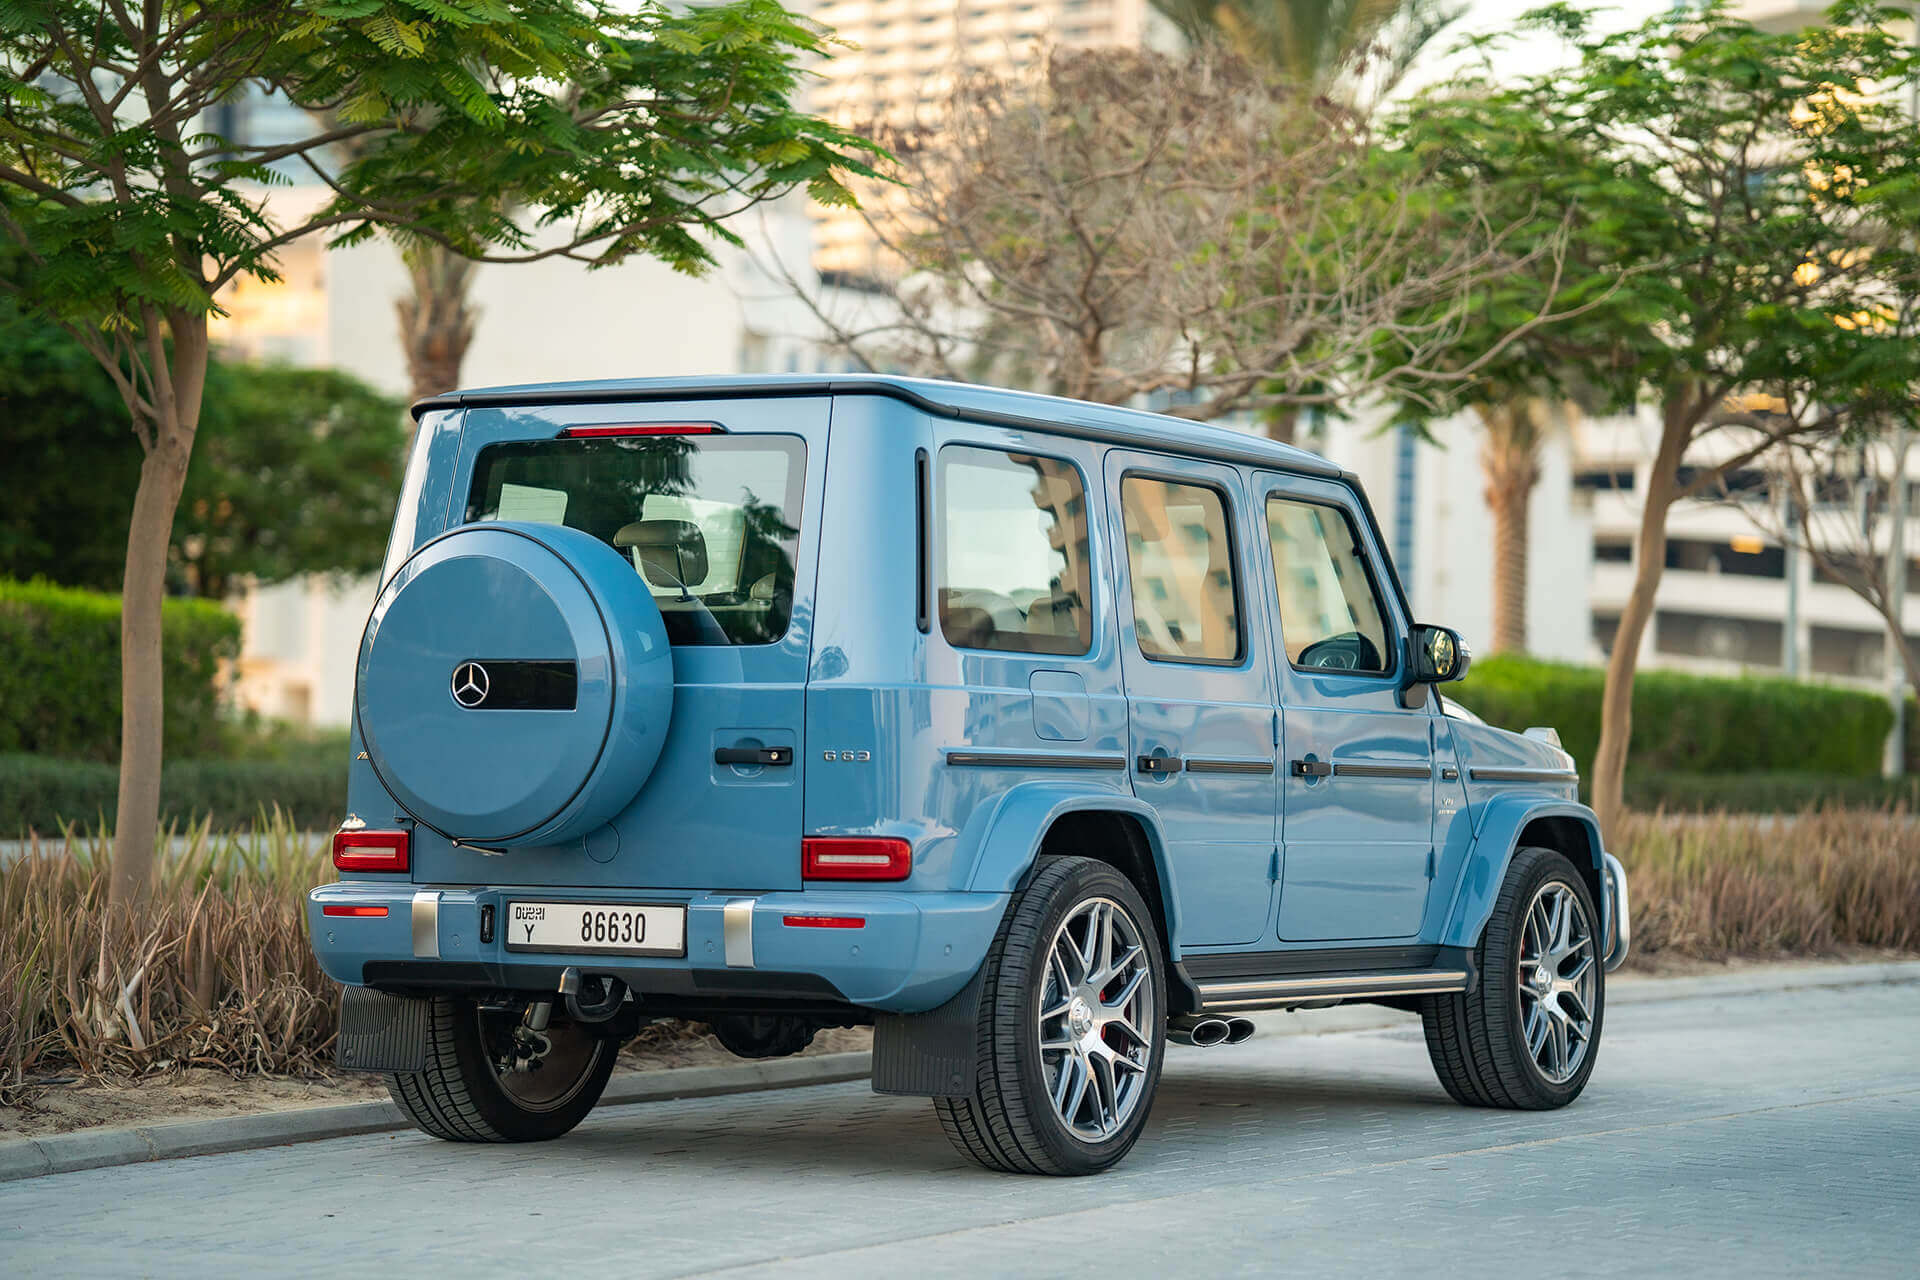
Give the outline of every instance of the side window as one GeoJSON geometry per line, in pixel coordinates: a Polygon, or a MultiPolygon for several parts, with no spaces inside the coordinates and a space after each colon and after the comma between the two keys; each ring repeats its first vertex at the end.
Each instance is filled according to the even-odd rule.
{"type": "Polygon", "coordinates": [[[1120,486],[1138,645],[1146,657],[1159,660],[1232,663],[1242,655],[1233,554],[1222,494],[1208,487],[1141,476],[1126,476],[1120,486]]]}
{"type": "Polygon", "coordinates": [[[1268,500],[1267,515],[1282,633],[1288,658],[1297,667],[1384,674],[1395,665],[1384,619],[1387,615],[1369,571],[1365,552],[1350,517],[1338,508],[1275,497],[1268,500]]]}
{"type": "Polygon", "coordinates": [[[1091,647],[1089,543],[1085,491],[1077,468],[1057,459],[951,445],[940,452],[940,518],[942,526],[938,611],[943,636],[955,647],[1059,655],[1085,654],[1091,647]]]}

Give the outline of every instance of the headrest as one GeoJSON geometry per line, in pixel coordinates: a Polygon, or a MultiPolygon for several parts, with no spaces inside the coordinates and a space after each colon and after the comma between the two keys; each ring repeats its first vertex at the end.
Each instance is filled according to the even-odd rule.
{"type": "Polygon", "coordinates": [[[614,535],[614,547],[633,551],[645,579],[654,586],[691,588],[703,584],[710,572],[704,536],[696,522],[676,519],[653,519],[628,523],[614,535]]]}

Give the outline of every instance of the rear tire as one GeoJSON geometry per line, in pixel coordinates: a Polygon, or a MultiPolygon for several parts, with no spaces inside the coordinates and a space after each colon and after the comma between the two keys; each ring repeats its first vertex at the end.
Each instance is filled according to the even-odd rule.
{"type": "Polygon", "coordinates": [[[1423,997],[1421,1011],[1430,1057],[1440,1083],[1457,1102],[1472,1106],[1540,1110],[1564,1107],[1582,1093],[1596,1060],[1603,1023],[1605,978],[1595,909],[1588,887],[1571,862],[1558,851],[1530,846],[1516,852],[1477,951],[1478,983],[1472,992],[1423,997]]]}
{"type": "Polygon", "coordinates": [[[1010,905],[985,963],[977,1031],[978,1066],[971,1095],[934,1099],[936,1113],[955,1148],[984,1167],[997,1171],[1069,1176],[1099,1173],[1123,1159],[1146,1127],[1165,1049],[1166,986],[1161,949],[1150,912],[1133,884],[1111,865],[1081,857],[1045,857],[1010,905]]]}
{"type": "Polygon", "coordinates": [[[547,1029],[555,1047],[534,1071],[502,1073],[494,1059],[499,1040],[518,1021],[510,1014],[483,1013],[468,998],[441,996],[432,998],[427,1021],[426,1067],[420,1072],[390,1074],[387,1078],[391,1098],[421,1131],[449,1141],[500,1143],[546,1141],[568,1133],[591,1111],[605,1089],[617,1056],[618,1042],[593,1036],[576,1024],[556,1022],[547,1029]]]}

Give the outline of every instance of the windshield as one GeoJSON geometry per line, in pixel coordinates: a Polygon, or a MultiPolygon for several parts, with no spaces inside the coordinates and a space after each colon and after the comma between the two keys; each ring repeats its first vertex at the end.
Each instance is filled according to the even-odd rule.
{"type": "Polygon", "coordinates": [[[782,436],[732,437],[717,435],[565,439],[496,444],[482,450],[464,518],[558,524],[582,530],[600,539],[632,563],[661,608],[669,639],[676,645],[754,645],[779,641],[790,625],[805,454],[801,440],[782,436]]]}

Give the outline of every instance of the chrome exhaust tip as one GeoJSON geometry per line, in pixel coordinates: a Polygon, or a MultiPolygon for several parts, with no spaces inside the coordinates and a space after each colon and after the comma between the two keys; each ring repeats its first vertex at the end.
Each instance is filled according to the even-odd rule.
{"type": "Polygon", "coordinates": [[[1227,1020],[1215,1017],[1188,1017],[1175,1020],[1169,1026],[1169,1039],[1176,1043],[1201,1047],[1209,1047],[1227,1042],[1232,1031],[1227,1020]]]}
{"type": "Polygon", "coordinates": [[[1224,1043],[1231,1045],[1236,1045],[1244,1042],[1253,1037],[1257,1029],[1256,1025],[1252,1020],[1242,1017],[1233,1017],[1226,1020],[1227,1032],[1224,1043]]]}

